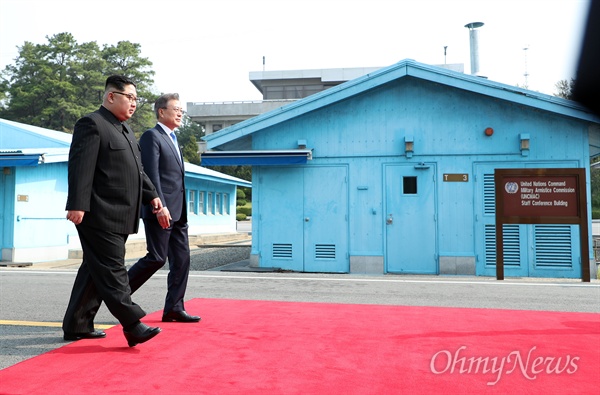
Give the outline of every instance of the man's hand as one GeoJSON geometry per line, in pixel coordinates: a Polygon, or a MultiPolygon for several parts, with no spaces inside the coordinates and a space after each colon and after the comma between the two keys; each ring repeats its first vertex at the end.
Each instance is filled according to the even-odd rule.
{"type": "Polygon", "coordinates": [[[156,214],[160,212],[163,207],[161,200],[157,197],[150,202],[150,206],[151,204],[153,214],[156,214]]]}
{"type": "Polygon", "coordinates": [[[159,223],[163,229],[170,227],[170,221],[172,218],[169,211],[167,207],[162,207],[160,211],[157,212],[157,219],[159,223]]]}
{"type": "Polygon", "coordinates": [[[74,223],[72,224],[79,225],[82,221],[85,213],[84,211],[76,210],[70,210],[66,212],[68,213],[67,214],[66,218],[72,222],[74,223]]]}

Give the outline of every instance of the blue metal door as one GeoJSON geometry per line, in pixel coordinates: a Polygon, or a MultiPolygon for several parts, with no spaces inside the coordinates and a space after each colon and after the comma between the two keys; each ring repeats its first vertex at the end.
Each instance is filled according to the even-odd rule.
{"type": "MultiPolygon", "coordinates": [[[[13,224],[14,212],[15,190],[14,183],[15,185],[14,167],[5,167],[4,170],[0,176],[0,260],[2,260],[2,249],[12,249],[14,242],[13,238],[14,232],[13,224]]],[[[7,257],[12,257],[12,252],[7,257]]]]}
{"type": "Polygon", "coordinates": [[[392,273],[408,273],[437,274],[438,270],[436,255],[437,247],[434,176],[436,171],[434,165],[423,166],[417,169],[414,165],[386,165],[385,170],[385,206],[386,252],[385,257],[386,271],[392,273]]]}
{"type": "Polygon", "coordinates": [[[304,168],[304,272],[349,272],[348,241],[348,207],[347,168],[340,166],[320,166],[304,168]]]}
{"type": "Polygon", "coordinates": [[[304,172],[303,168],[281,167],[267,167],[254,170],[258,179],[258,186],[253,188],[253,197],[258,205],[258,218],[253,218],[253,222],[257,222],[258,232],[252,236],[257,239],[260,253],[259,263],[261,267],[275,267],[287,270],[302,271],[304,267],[303,228],[303,196],[304,172]]]}
{"type": "MultiPolygon", "coordinates": [[[[496,260],[495,197],[494,168],[507,168],[516,166],[510,162],[497,165],[476,165],[475,170],[474,184],[475,196],[474,200],[475,216],[475,230],[476,266],[476,275],[491,276],[496,276],[496,260]]],[[[527,255],[525,226],[516,224],[504,224],[503,228],[504,270],[506,276],[518,276],[527,277],[529,273],[528,265],[522,257],[527,255]]]]}
{"type": "Polygon", "coordinates": [[[348,211],[347,168],[343,166],[320,166],[318,167],[273,167],[256,169],[258,185],[254,192],[259,207],[258,232],[252,238],[257,238],[260,251],[260,267],[276,267],[288,270],[311,272],[349,272],[348,241],[348,211]]]}

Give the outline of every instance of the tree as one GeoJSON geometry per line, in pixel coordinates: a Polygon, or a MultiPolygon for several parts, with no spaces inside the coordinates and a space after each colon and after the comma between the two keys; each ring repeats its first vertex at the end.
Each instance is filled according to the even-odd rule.
{"type": "Polygon", "coordinates": [[[575,83],[575,79],[571,78],[570,81],[565,80],[561,80],[555,84],[555,88],[556,87],[558,91],[554,95],[565,99],[572,100],[573,88],[574,90],[575,83]]]}
{"type": "MultiPolygon", "coordinates": [[[[199,150],[198,143],[205,134],[205,131],[201,125],[191,120],[190,116],[184,115],[182,125],[177,131],[178,141],[183,148],[183,156],[188,162],[199,165],[201,164],[201,158],[198,152],[199,150]]],[[[251,166],[208,166],[207,168],[235,177],[249,181],[252,179],[252,175],[251,166]]]]}
{"type": "Polygon", "coordinates": [[[183,148],[182,151],[185,160],[196,165],[200,165],[200,159],[198,146],[198,142],[203,135],[204,137],[204,131],[201,125],[191,120],[191,118],[184,114],[182,124],[177,131],[178,141],[183,148]]]}
{"type": "Polygon", "coordinates": [[[592,219],[600,219],[600,168],[596,168],[592,167],[590,171],[591,198],[592,214],[592,219]]]}
{"type": "Polygon", "coordinates": [[[153,104],[159,95],[152,94],[150,91],[153,81],[154,71],[150,69],[152,63],[146,58],[140,57],[141,50],[141,46],[127,41],[119,41],[116,46],[111,46],[105,45],[101,54],[102,58],[107,64],[106,76],[113,74],[119,74],[124,75],[132,79],[136,84],[137,96],[141,99],[137,106],[136,112],[128,122],[132,127],[138,138],[145,130],[154,125],[156,119],[153,109],[153,104]]]}
{"type": "Polygon", "coordinates": [[[44,44],[34,44],[26,41],[19,49],[19,54],[14,64],[7,66],[0,75],[0,117],[32,125],[71,133],[77,119],[89,112],[96,110],[102,101],[105,81],[107,76],[114,73],[123,74],[133,79],[137,86],[138,96],[145,98],[130,121],[133,128],[138,134],[155,124],[151,106],[156,97],[149,91],[154,73],[150,68],[152,64],[149,60],[140,56],[140,46],[125,41],[119,42],[117,46],[106,46],[101,50],[96,42],[79,44],[70,33],[60,33],[50,37],[46,36],[48,42],[44,44]]]}
{"type": "Polygon", "coordinates": [[[248,181],[252,181],[252,173],[251,166],[243,165],[229,165],[225,166],[207,166],[207,168],[229,175],[235,177],[248,181]]]}
{"type": "Polygon", "coordinates": [[[184,157],[184,159],[193,164],[200,165],[200,157],[198,151],[198,146],[197,141],[194,135],[191,135],[185,145],[183,145],[182,153],[184,157]]]}
{"type": "Polygon", "coordinates": [[[73,36],[67,33],[62,33],[48,39],[50,44],[37,45],[27,42],[20,48],[20,53],[14,65],[7,66],[3,73],[3,85],[6,89],[6,99],[5,106],[0,113],[5,118],[50,129],[68,131],[67,125],[73,125],[86,103],[81,101],[78,96],[77,85],[73,84],[70,66],[77,57],[77,48],[73,36]]]}

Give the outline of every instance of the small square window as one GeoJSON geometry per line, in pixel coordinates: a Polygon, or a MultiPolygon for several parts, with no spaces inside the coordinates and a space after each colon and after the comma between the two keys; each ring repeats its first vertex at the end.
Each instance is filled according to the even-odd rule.
{"type": "Polygon", "coordinates": [[[222,206],[221,193],[217,193],[215,194],[216,202],[216,214],[221,214],[223,213],[222,206]]]}
{"type": "Polygon", "coordinates": [[[197,214],[196,205],[195,199],[196,201],[196,191],[194,190],[188,190],[188,212],[190,213],[197,214]]]}
{"type": "Polygon", "coordinates": [[[409,177],[403,177],[403,194],[417,194],[417,177],[411,176],[407,176],[409,177]]]}
{"type": "Polygon", "coordinates": [[[203,191],[199,191],[199,204],[198,202],[199,208],[199,212],[202,214],[206,214],[207,212],[207,210],[205,202],[205,192],[203,191]]]}
{"type": "Polygon", "coordinates": [[[215,213],[215,209],[213,201],[213,194],[212,192],[208,192],[207,199],[207,214],[213,214],[215,213]]]}
{"type": "Polygon", "coordinates": [[[224,193],[223,196],[224,215],[228,215],[230,214],[229,199],[229,194],[224,193]]]}

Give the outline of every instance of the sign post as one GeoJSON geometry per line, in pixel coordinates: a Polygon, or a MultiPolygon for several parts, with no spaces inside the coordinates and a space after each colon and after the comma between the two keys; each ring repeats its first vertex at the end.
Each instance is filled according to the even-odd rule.
{"type": "Polygon", "coordinates": [[[494,174],[496,198],[496,270],[497,280],[504,280],[503,224],[578,224],[580,228],[580,238],[582,281],[590,283],[589,249],[585,179],[585,168],[566,168],[556,169],[496,169],[494,174]]]}

